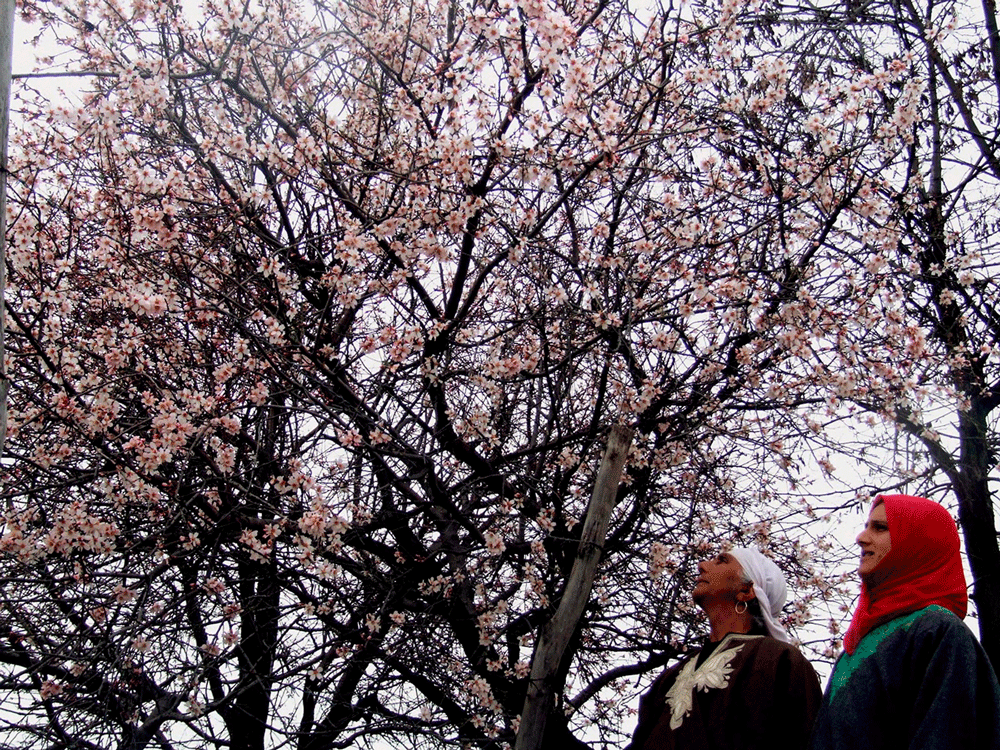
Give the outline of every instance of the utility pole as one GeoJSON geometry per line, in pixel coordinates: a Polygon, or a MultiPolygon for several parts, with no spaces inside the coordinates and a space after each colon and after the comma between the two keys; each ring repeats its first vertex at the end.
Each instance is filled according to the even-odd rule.
{"type": "Polygon", "coordinates": [[[568,645],[586,606],[601,557],[624,466],[631,446],[634,432],[631,428],[619,425],[612,428],[593,491],[574,563],[557,611],[543,629],[534,655],[528,688],[514,750],[541,750],[544,746],[544,737],[547,720],[554,707],[555,694],[561,691],[564,678],[560,668],[568,645]]]}
{"type": "Polygon", "coordinates": [[[6,325],[5,300],[7,256],[7,209],[8,143],[9,133],[12,69],[13,35],[15,8],[15,0],[0,0],[0,459],[3,455],[7,431],[7,398],[9,383],[5,362],[6,347],[5,343],[6,325]]]}

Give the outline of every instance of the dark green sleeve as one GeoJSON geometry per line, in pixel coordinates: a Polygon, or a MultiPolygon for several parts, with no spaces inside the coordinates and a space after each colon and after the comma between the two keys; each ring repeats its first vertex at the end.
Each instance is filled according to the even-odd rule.
{"type": "Polygon", "coordinates": [[[908,679],[913,692],[913,701],[908,717],[908,750],[964,750],[968,748],[979,750],[1000,750],[1000,686],[985,652],[966,626],[956,618],[943,618],[934,629],[917,628],[914,634],[908,679]]]}

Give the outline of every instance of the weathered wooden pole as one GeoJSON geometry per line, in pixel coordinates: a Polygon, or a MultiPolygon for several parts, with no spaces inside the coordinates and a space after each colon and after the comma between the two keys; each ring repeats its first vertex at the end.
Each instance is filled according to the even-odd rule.
{"type": "Polygon", "coordinates": [[[6,232],[7,228],[6,215],[8,163],[8,137],[9,133],[12,67],[13,33],[15,10],[15,0],[0,0],[0,457],[2,459],[7,431],[7,397],[9,382],[5,364],[5,344],[6,318],[4,301],[6,284],[6,232]]]}
{"type": "Polygon", "coordinates": [[[560,664],[587,603],[600,560],[623,469],[633,436],[633,429],[617,425],[611,431],[588,508],[576,557],[557,611],[543,629],[534,654],[529,683],[516,740],[515,750],[539,750],[542,746],[547,719],[554,706],[554,696],[563,686],[556,684],[560,677],[560,664]]]}

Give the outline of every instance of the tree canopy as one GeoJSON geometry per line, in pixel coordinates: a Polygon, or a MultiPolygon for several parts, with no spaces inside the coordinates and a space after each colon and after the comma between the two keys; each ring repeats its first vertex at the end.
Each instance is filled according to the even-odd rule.
{"type": "MultiPolygon", "coordinates": [[[[21,19],[54,54],[17,88],[8,213],[10,423],[3,472],[0,675],[0,743],[10,747],[147,748],[503,747],[514,743],[536,640],[562,598],[608,432],[617,424],[635,430],[592,595],[558,670],[551,740],[624,745],[621,706],[704,627],[688,598],[693,564],[726,543],[759,544],[787,571],[795,594],[785,618],[821,658],[832,658],[852,586],[828,572],[845,550],[825,533],[828,513],[890,486],[933,493],[941,471],[961,510],[970,452],[980,447],[982,489],[993,465],[994,278],[992,202],[996,84],[985,76],[993,47],[947,22],[957,6],[790,6],[760,1],[632,7],[618,0],[381,2],[57,2],[24,2],[21,19]],[[79,101],[41,93],[49,73],[71,76],[79,101]],[[836,485],[838,454],[871,472],[836,485]],[[809,478],[825,473],[835,489],[816,495],[809,478]]],[[[996,547],[989,490],[975,512],[996,547]]],[[[987,556],[976,580],[1000,570],[987,556]]]]}

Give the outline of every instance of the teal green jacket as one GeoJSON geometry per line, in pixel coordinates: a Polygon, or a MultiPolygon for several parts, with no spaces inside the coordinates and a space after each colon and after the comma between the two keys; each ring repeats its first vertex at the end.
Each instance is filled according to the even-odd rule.
{"type": "Polygon", "coordinates": [[[950,611],[935,605],[886,622],[863,637],[853,654],[842,653],[828,684],[813,732],[810,750],[1000,750],[1000,684],[982,647],[962,621],[950,611]]]}

